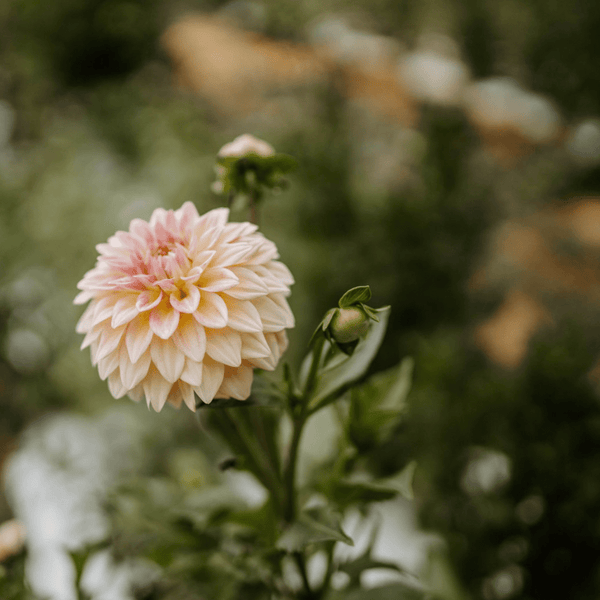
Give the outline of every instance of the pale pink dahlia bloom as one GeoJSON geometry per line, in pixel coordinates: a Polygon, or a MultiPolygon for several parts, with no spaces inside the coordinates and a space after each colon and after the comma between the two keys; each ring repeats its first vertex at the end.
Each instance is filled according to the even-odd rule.
{"type": "Polygon", "coordinates": [[[250,393],[254,367],[273,371],[287,344],[286,329],[294,326],[294,319],[286,300],[294,277],[279,260],[276,245],[256,231],[258,226],[248,223],[227,223],[229,209],[220,208],[199,216],[193,204],[187,201],[178,211],[155,210],[149,222],[134,218],[127,232],[119,231],[105,243],[96,246],[100,255],[95,266],[77,286],[81,291],[73,302],[80,304],[92,300],[77,325],[77,332],[86,334],[81,348],[91,346],[92,363],[97,365],[102,380],[108,378],[109,391],[116,399],[127,394],[137,402],[143,397],[159,412],[167,401],[178,408],[182,402],[195,411],[195,392],[205,404],[216,398],[246,399],[250,393]]]}

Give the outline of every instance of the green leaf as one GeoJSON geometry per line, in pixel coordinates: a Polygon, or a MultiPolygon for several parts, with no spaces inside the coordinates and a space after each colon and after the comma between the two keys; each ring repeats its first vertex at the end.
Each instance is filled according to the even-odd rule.
{"type": "Polygon", "coordinates": [[[337,309],[330,309],[325,315],[315,330],[309,342],[308,346],[311,347],[316,340],[318,336],[323,334],[327,329],[337,309]]]}
{"type": "MultiPolygon", "coordinates": [[[[367,589],[359,589],[343,593],[339,598],[346,600],[422,600],[427,597],[427,593],[423,590],[411,586],[403,583],[396,583],[367,589]]],[[[332,596],[337,600],[338,597],[332,596]]]]}
{"type": "Polygon", "coordinates": [[[347,479],[342,479],[335,484],[333,490],[334,500],[338,505],[347,506],[357,503],[364,503],[385,501],[396,497],[399,489],[374,482],[358,482],[347,479]]]}
{"type": "Polygon", "coordinates": [[[296,169],[298,164],[295,158],[285,153],[278,153],[273,156],[267,157],[260,157],[260,163],[262,167],[266,169],[279,171],[281,173],[288,173],[296,169]]]}
{"type": "Polygon", "coordinates": [[[378,310],[380,321],[373,324],[365,337],[359,343],[352,356],[339,355],[333,358],[319,374],[317,378],[317,383],[310,404],[310,409],[313,410],[334,400],[364,376],[381,345],[386,330],[390,312],[389,306],[378,310]]]}
{"type": "Polygon", "coordinates": [[[379,321],[379,316],[378,318],[377,310],[363,303],[359,303],[361,307],[369,317],[371,319],[377,322],[379,321]]]}
{"type": "Polygon", "coordinates": [[[406,400],[411,387],[412,372],[414,364],[413,358],[407,357],[396,367],[373,375],[359,387],[352,389],[351,417],[348,424],[350,438],[358,448],[371,447],[385,442],[393,432],[406,410],[406,400]]]}
{"type": "Polygon", "coordinates": [[[407,499],[412,500],[414,499],[413,484],[414,475],[417,463],[414,459],[406,465],[398,474],[386,479],[379,480],[379,484],[382,485],[387,486],[394,489],[407,499]]]}
{"type": "Polygon", "coordinates": [[[339,541],[353,546],[354,542],[342,529],[340,523],[341,519],[339,515],[331,511],[326,507],[315,507],[303,511],[296,522],[289,526],[276,543],[276,548],[290,552],[300,551],[308,545],[329,541],[339,541]]]}
{"type": "Polygon", "coordinates": [[[346,308],[358,303],[368,302],[372,296],[371,291],[369,286],[359,286],[353,288],[349,290],[340,298],[339,303],[339,308],[346,308]]]}

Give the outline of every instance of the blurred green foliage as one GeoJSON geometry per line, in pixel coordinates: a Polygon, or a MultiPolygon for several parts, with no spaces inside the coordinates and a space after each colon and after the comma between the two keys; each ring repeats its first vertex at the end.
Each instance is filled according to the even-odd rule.
{"type": "MultiPolygon", "coordinates": [[[[257,117],[230,123],[207,103],[174,88],[157,39],[169,19],[189,8],[217,10],[223,2],[195,2],[175,7],[165,0],[58,0],[47,2],[13,0],[0,6],[0,95],[16,121],[0,151],[0,391],[2,440],[12,438],[37,416],[59,407],[96,412],[113,401],[72,334],[78,314],[70,305],[76,283],[95,260],[94,246],[136,217],[147,218],[156,206],[175,207],[190,199],[204,212],[222,202],[209,192],[216,152],[222,144],[248,128],[299,161],[289,193],[266,201],[260,224],[298,279],[291,301],[298,323],[287,359],[298,365],[314,325],[347,288],[370,284],[376,304],[393,306],[387,338],[370,372],[388,370],[378,381],[391,382],[401,357],[413,356],[415,384],[405,403],[406,417],[397,423],[368,408],[375,391],[356,390],[349,438],[357,453],[330,467],[343,470],[364,461],[384,481],[416,458],[416,493],[422,526],[441,532],[447,540],[451,565],[473,598],[497,598],[595,600],[600,593],[600,414],[597,391],[586,377],[600,353],[599,312],[593,301],[558,293],[545,298],[555,317],[555,326],[538,333],[523,364],[513,372],[502,371],[474,348],[470,336],[473,326],[494,312],[507,290],[502,283],[475,294],[466,285],[482,259],[492,229],[504,219],[531,214],[553,202],[600,192],[599,167],[576,168],[557,147],[540,147],[511,170],[488,159],[472,126],[458,109],[425,106],[417,129],[416,146],[408,148],[416,178],[403,185],[378,186],[374,173],[364,175],[371,188],[357,184],[357,147],[378,143],[380,130],[401,126],[369,121],[332,82],[310,92],[316,111],[300,105],[300,126],[293,128],[257,117]],[[509,458],[510,479],[497,489],[474,493],[461,481],[476,448],[490,448],[509,458]],[[17,361],[10,349],[21,331],[33,332],[42,350],[39,360],[17,361]],[[502,596],[490,581],[508,569],[520,583],[512,595],[502,596]]],[[[397,36],[410,46],[427,27],[456,37],[475,76],[512,75],[528,88],[548,94],[568,120],[600,115],[598,4],[590,0],[562,4],[513,0],[498,3],[445,1],[307,2],[281,0],[266,5],[263,31],[276,37],[303,40],[307,24],[326,11],[359,14],[376,31],[397,36]]],[[[173,543],[154,547],[148,534],[131,551],[147,551],[161,565],[179,557],[173,575],[141,598],[211,597],[215,585],[230,581],[218,598],[267,597],[262,568],[273,550],[267,506],[227,521],[233,510],[226,497],[211,497],[207,521],[197,524],[173,482],[148,480],[133,495],[137,502],[121,508],[119,529],[136,534],[168,513],[173,543]],[[244,555],[244,543],[259,540],[265,551],[259,558],[244,555]],[[185,573],[202,586],[190,592],[176,574],[185,573]],[[160,495],[163,504],[146,500],[160,495]]],[[[382,487],[327,490],[335,499],[387,497],[382,487]]],[[[8,579],[22,567],[16,558],[0,581],[11,599],[8,579]]],[[[380,598],[399,598],[399,591],[381,590],[380,598]]],[[[380,160],[394,149],[384,145],[380,160]]]]}

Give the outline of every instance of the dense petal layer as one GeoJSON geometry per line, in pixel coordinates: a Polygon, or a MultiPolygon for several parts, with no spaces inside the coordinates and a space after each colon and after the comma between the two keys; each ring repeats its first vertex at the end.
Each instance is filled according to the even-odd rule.
{"type": "Polygon", "coordinates": [[[274,369],[287,344],[285,329],[293,327],[294,319],[286,300],[293,278],[286,266],[276,260],[278,256],[276,246],[257,232],[257,226],[249,223],[228,223],[229,210],[217,209],[200,216],[193,204],[188,202],[177,211],[156,209],[149,222],[134,218],[127,232],[118,232],[97,248],[99,255],[95,268],[87,272],[77,286],[81,290],[74,302],[80,304],[90,301],[77,325],[78,333],[85,334],[81,348],[89,347],[102,379],[107,379],[110,392],[115,398],[127,394],[136,402],[145,397],[148,404],[159,412],[166,402],[176,407],[184,404],[195,411],[197,394],[205,404],[217,397],[244,399],[250,394],[254,367],[274,369]]]}

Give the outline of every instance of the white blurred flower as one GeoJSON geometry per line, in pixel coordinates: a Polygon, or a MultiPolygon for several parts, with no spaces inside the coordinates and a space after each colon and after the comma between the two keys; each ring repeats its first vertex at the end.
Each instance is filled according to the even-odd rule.
{"type": "Polygon", "coordinates": [[[464,90],[470,78],[470,73],[466,65],[460,59],[445,56],[432,50],[423,50],[412,53],[401,60],[398,75],[400,79],[408,88],[412,95],[418,99],[436,104],[450,106],[462,103],[464,90]]]}
{"type": "Polygon", "coordinates": [[[475,495],[494,492],[499,489],[509,481],[511,476],[511,463],[509,457],[503,453],[495,450],[480,447],[476,447],[471,449],[470,453],[471,457],[464,470],[460,481],[461,487],[468,495],[475,495]]]}
{"type": "Polygon", "coordinates": [[[585,166],[591,166],[600,163],[600,119],[589,119],[579,124],[571,133],[568,138],[566,144],[567,150],[580,165],[585,166]]]}
{"type": "Polygon", "coordinates": [[[527,139],[533,143],[541,144],[550,142],[557,137],[560,131],[561,119],[557,110],[547,98],[522,89],[513,79],[505,77],[497,77],[479,81],[471,85],[466,93],[466,102],[467,110],[475,121],[485,126],[493,128],[511,128],[517,130],[527,139]]]}
{"type": "Polygon", "coordinates": [[[233,141],[226,144],[218,151],[218,158],[234,157],[239,158],[251,154],[255,154],[259,156],[266,157],[275,155],[275,149],[268,143],[249,134],[243,134],[234,139],[233,141]]]}

